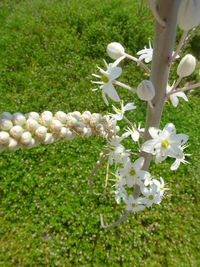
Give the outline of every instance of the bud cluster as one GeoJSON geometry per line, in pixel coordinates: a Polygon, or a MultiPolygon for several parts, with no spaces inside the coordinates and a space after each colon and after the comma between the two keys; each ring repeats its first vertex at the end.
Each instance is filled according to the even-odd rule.
{"type": "Polygon", "coordinates": [[[5,112],[0,115],[0,150],[8,149],[11,150],[16,150],[21,147],[30,148],[37,146],[40,144],[50,144],[61,139],[68,140],[72,140],[77,136],[88,137],[92,135],[100,136],[108,140],[115,136],[119,128],[109,116],[103,116],[97,113],[92,114],[88,111],[81,113],[77,111],[71,112],[67,114],[61,111],[56,112],[54,116],[50,111],[44,111],[41,115],[35,112],[31,112],[27,114],[17,113],[12,114],[8,112],[5,112]]]}

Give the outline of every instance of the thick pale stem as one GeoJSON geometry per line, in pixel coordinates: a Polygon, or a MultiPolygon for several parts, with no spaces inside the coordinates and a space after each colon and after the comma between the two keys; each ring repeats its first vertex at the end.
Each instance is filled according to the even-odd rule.
{"type": "Polygon", "coordinates": [[[149,8],[150,8],[155,19],[162,27],[165,27],[166,26],[166,22],[163,20],[161,18],[159,14],[155,4],[153,0],[147,0],[147,2],[149,6],[149,8]]]}
{"type": "MultiPolygon", "coordinates": [[[[159,0],[158,2],[157,9],[161,18],[166,21],[166,28],[162,28],[158,22],[156,22],[154,37],[154,50],[152,64],[151,74],[150,78],[155,88],[155,96],[152,102],[154,108],[152,108],[148,105],[147,111],[145,132],[143,139],[143,143],[147,140],[151,139],[151,137],[148,130],[151,126],[155,127],[159,127],[164,104],[165,100],[169,71],[168,60],[173,51],[176,33],[177,19],[177,14],[180,0],[167,0],[159,0]]],[[[142,156],[145,158],[144,169],[147,170],[149,166],[152,156],[146,153],[142,153],[142,156]]]]}

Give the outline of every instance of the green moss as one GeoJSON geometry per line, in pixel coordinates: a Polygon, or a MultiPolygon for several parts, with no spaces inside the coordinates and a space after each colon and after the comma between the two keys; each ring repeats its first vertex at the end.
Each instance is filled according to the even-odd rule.
{"type": "MultiPolygon", "coordinates": [[[[79,138],[72,142],[60,142],[54,145],[42,146],[29,150],[22,149],[15,152],[3,152],[0,156],[0,199],[1,203],[0,214],[0,266],[199,266],[199,210],[198,206],[199,198],[198,180],[199,176],[199,93],[188,93],[189,103],[181,102],[175,110],[171,105],[166,105],[163,116],[162,126],[170,121],[175,124],[179,133],[183,132],[189,135],[190,147],[186,150],[192,154],[189,165],[181,166],[178,172],[169,171],[170,164],[174,161],[169,160],[155,167],[153,163],[150,170],[158,176],[162,175],[170,189],[161,205],[137,214],[116,228],[106,231],[100,229],[99,214],[103,213],[108,224],[114,221],[121,215],[121,207],[116,204],[111,193],[104,200],[105,162],[94,179],[95,191],[98,195],[91,195],[89,191],[88,178],[93,165],[97,160],[104,144],[103,140],[90,138],[85,140],[79,138]]],[[[102,58],[108,59],[105,52],[107,44],[112,41],[119,41],[124,45],[127,51],[133,54],[148,44],[148,39],[153,37],[153,21],[144,1],[118,0],[99,1],[91,0],[79,1],[45,0],[23,1],[0,1],[0,89],[1,93],[0,104],[0,111],[22,112],[50,110],[54,112],[60,110],[67,112],[76,110],[106,113],[111,111],[111,107],[107,108],[102,100],[100,92],[92,92],[91,75],[95,70],[96,64],[103,66],[102,58]]],[[[122,80],[136,87],[144,76],[143,71],[125,61],[122,80]]],[[[132,102],[133,96],[119,88],[120,97],[132,102]]],[[[145,109],[137,116],[144,126],[145,109]]],[[[108,186],[108,193],[112,190],[112,181],[108,186]]],[[[126,144],[135,148],[128,139],[126,144]]],[[[138,107],[140,101],[134,99],[138,107]]],[[[191,78],[198,78],[197,73],[191,78]]]]}

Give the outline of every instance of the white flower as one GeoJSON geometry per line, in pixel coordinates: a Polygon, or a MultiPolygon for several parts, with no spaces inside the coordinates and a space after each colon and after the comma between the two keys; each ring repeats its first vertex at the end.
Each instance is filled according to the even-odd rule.
{"type": "Polygon", "coordinates": [[[188,136],[184,134],[176,134],[176,130],[174,125],[172,123],[168,123],[164,128],[163,131],[160,130],[154,127],[150,127],[149,130],[150,135],[153,139],[146,141],[142,146],[141,150],[147,153],[149,153],[155,156],[155,160],[156,164],[161,162],[167,158],[168,157],[170,157],[180,159],[183,157],[183,153],[181,148],[179,147],[184,144],[185,144],[188,139],[188,136]]]}
{"type": "Polygon", "coordinates": [[[109,44],[108,43],[107,50],[107,54],[113,59],[117,59],[123,56],[124,55],[124,51],[125,51],[123,46],[119,43],[117,42],[113,42],[109,44]]]}
{"type": "Polygon", "coordinates": [[[115,199],[118,205],[119,203],[120,205],[121,199],[125,199],[126,197],[126,191],[124,187],[122,186],[115,185],[116,190],[114,191],[115,195],[115,199]]]}
{"type": "MultiPolygon", "coordinates": [[[[146,46],[144,47],[145,48],[137,52],[137,55],[140,55],[139,59],[141,62],[144,58],[145,63],[148,63],[152,61],[153,53],[153,49],[151,45],[151,43],[149,40],[149,48],[146,48],[146,46]]],[[[180,57],[178,54],[176,57],[176,59],[180,57]]],[[[172,56],[174,53],[173,51],[173,53],[172,56]]]]}
{"type": "MultiPolygon", "coordinates": [[[[182,162],[184,164],[189,164],[189,162],[185,160],[185,156],[191,156],[191,154],[184,154],[183,152],[183,157],[180,159],[176,159],[172,165],[171,164],[170,170],[177,170],[182,162]]],[[[183,149],[182,150],[182,151],[188,146],[186,145],[183,146],[179,148],[183,149]]]]}
{"type": "Polygon", "coordinates": [[[139,59],[141,62],[144,58],[145,63],[148,63],[152,61],[153,50],[151,46],[151,42],[149,40],[149,48],[146,48],[146,46],[144,47],[145,48],[137,52],[137,55],[141,56],[139,58],[139,59]]]}
{"type": "Polygon", "coordinates": [[[129,160],[126,161],[123,168],[122,167],[119,171],[122,176],[126,178],[126,183],[129,188],[133,187],[133,185],[138,184],[140,184],[141,180],[144,180],[150,177],[150,173],[146,171],[142,170],[142,169],[144,162],[144,158],[142,157],[140,157],[133,163],[129,160]]]}
{"type": "Polygon", "coordinates": [[[112,140],[108,142],[107,148],[109,149],[108,155],[109,157],[109,162],[111,166],[113,164],[113,160],[115,163],[115,167],[118,163],[122,163],[126,162],[130,154],[129,153],[124,147],[124,146],[119,143],[127,136],[123,136],[121,137],[117,136],[114,138],[112,138],[112,140]]]}
{"type": "Polygon", "coordinates": [[[133,140],[133,141],[137,142],[139,139],[141,131],[142,132],[144,132],[144,128],[140,128],[141,124],[139,123],[137,128],[135,124],[134,126],[136,127],[129,128],[131,127],[127,127],[126,131],[128,135],[131,135],[131,137],[133,140]]]}
{"type": "Polygon", "coordinates": [[[128,198],[125,198],[124,201],[126,203],[126,207],[125,207],[127,211],[130,211],[137,212],[141,210],[143,210],[146,208],[144,207],[146,206],[142,205],[141,200],[140,198],[134,199],[133,195],[129,195],[128,198]]]}
{"type": "Polygon", "coordinates": [[[121,109],[116,108],[114,105],[112,105],[113,109],[116,113],[117,114],[111,114],[111,117],[116,120],[119,121],[117,120],[122,120],[125,112],[131,110],[135,109],[137,107],[133,105],[135,104],[133,103],[128,103],[128,104],[124,106],[123,101],[121,103],[121,109]]]}
{"type": "Polygon", "coordinates": [[[181,60],[178,66],[177,71],[178,76],[182,77],[186,77],[190,75],[194,72],[196,65],[196,61],[195,57],[190,54],[188,54],[184,56],[181,60]]]}
{"type": "Polygon", "coordinates": [[[146,197],[142,198],[141,202],[147,206],[147,207],[151,207],[153,203],[158,204],[160,204],[161,200],[161,196],[159,190],[158,192],[158,188],[153,182],[151,185],[150,183],[150,188],[145,187],[143,188],[142,189],[142,194],[146,197]]]}
{"type": "Polygon", "coordinates": [[[126,180],[127,179],[123,178],[124,177],[120,175],[118,169],[115,174],[115,186],[120,187],[124,187],[122,186],[126,185],[126,180]]]}
{"type": "Polygon", "coordinates": [[[105,60],[104,63],[105,63],[107,70],[105,71],[98,67],[99,71],[100,70],[101,75],[91,74],[95,77],[100,79],[102,81],[93,81],[93,83],[101,85],[100,86],[101,91],[102,89],[102,96],[106,105],[109,105],[108,101],[106,97],[106,93],[113,101],[118,102],[120,101],[120,99],[114,87],[112,82],[120,76],[122,72],[122,70],[119,66],[118,68],[115,63],[108,65],[105,60]]]}
{"type": "Polygon", "coordinates": [[[162,197],[165,191],[169,189],[167,188],[165,188],[165,186],[164,181],[162,177],[160,177],[160,181],[159,181],[155,179],[153,179],[152,183],[153,181],[153,183],[157,188],[157,193],[162,197]]]}
{"type": "MultiPolygon", "coordinates": [[[[178,96],[179,97],[180,97],[184,99],[186,101],[188,101],[188,99],[185,93],[183,92],[178,92],[176,93],[170,94],[169,97],[171,102],[174,107],[178,107],[177,106],[179,102],[178,96]]],[[[167,94],[171,92],[174,86],[175,82],[172,84],[172,86],[167,85],[167,89],[166,90],[167,94]]]]}

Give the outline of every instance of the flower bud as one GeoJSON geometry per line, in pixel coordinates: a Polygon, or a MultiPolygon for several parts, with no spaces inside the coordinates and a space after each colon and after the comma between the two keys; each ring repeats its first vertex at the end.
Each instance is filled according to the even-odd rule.
{"type": "Polygon", "coordinates": [[[31,144],[32,140],[32,136],[30,132],[24,132],[21,137],[20,139],[20,143],[25,146],[27,146],[31,144]]]}
{"type": "Polygon", "coordinates": [[[67,118],[67,114],[61,111],[57,111],[59,112],[56,112],[55,117],[56,119],[60,121],[60,122],[64,124],[65,122],[66,124],[67,118]]]}
{"type": "Polygon", "coordinates": [[[45,126],[50,126],[52,122],[53,118],[53,114],[49,111],[44,111],[41,115],[41,123],[45,126]]]}
{"type": "Polygon", "coordinates": [[[51,133],[47,133],[45,139],[44,140],[44,144],[50,144],[54,142],[54,138],[52,134],[51,133]]]}
{"type": "Polygon", "coordinates": [[[4,145],[8,144],[10,136],[9,135],[7,132],[1,131],[0,134],[0,145],[4,145]]]}
{"type": "Polygon", "coordinates": [[[68,129],[67,134],[65,138],[67,140],[71,140],[77,135],[75,133],[69,130],[68,129]]]}
{"type": "Polygon", "coordinates": [[[146,101],[150,101],[154,98],[155,94],[155,89],[151,81],[147,80],[144,80],[138,85],[137,90],[137,94],[140,99],[146,101]]]}
{"type": "Polygon", "coordinates": [[[17,125],[21,126],[25,124],[26,123],[26,119],[24,115],[20,113],[16,112],[18,113],[14,113],[13,116],[13,118],[12,119],[14,124],[17,125]]]}
{"type": "Polygon", "coordinates": [[[40,117],[38,113],[36,112],[31,112],[29,113],[28,114],[28,118],[31,118],[37,121],[38,121],[40,117]]]}
{"type": "Polygon", "coordinates": [[[3,112],[0,117],[2,119],[12,120],[12,116],[13,117],[11,113],[7,112],[3,112]]]}
{"type": "Polygon", "coordinates": [[[35,133],[38,138],[42,140],[44,140],[46,136],[47,132],[47,128],[43,126],[39,126],[41,127],[38,127],[35,133]]]}
{"type": "Polygon", "coordinates": [[[78,120],[81,118],[81,113],[78,111],[74,111],[72,114],[72,116],[78,120]]]}
{"type": "Polygon", "coordinates": [[[38,122],[34,119],[31,117],[26,121],[26,127],[28,131],[34,132],[39,126],[38,122]]]}
{"type": "Polygon", "coordinates": [[[60,132],[61,129],[63,125],[62,124],[59,120],[53,119],[51,124],[51,128],[53,132],[57,133],[60,132]]]}
{"type": "Polygon", "coordinates": [[[181,0],[178,12],[178,17],[177,21],[178,25],[182,30],[187,31],[199,25],[200,23],[200,1],[198,0],[181,0]]]}
{"type": "Polygon", "coordinates": [[[1,130],[5,131],[9,131],[12,127],[13,125],[11,120],[5,119],[1,119],[0,122],[0,126],[1,130]]]}
{"type": "Polygon", "coordinates": [[[14,139],[10,137],[9,140],[8,149],[11,150],[15,151],[16,150],[19,148],[18,142],[14,139]]]}
{"type": "Polygon", "coordinates": [[[22,136],[23,132],[23,128],[21,126],[17,125],[15,126],[13,126],[10,131],[10,135],[15,139],[18,139],[22,136]]]}
{"type": "Polygon", "coordinates": [[[73,117],[70,115],[69,115],[67,119],[67,122],[69,126],[74,127],[78,125],[78,123],[77,119],[73,117]]]}
{"type": "Polygon", "coordinates": [[[116,42],[111,42],[113,43],[108,44],[107,49],[107,54],[113,59],[117,59],[123,56],[124,55],[124,51],[125,51],[123,47],[120,43],[116,42]]]}
{"type": "Polygon", "coordinates": [[[192,74],[192,73],[195,69],[196,65],[196,61],[195,57],[190,54],[188,54],[184,56],[180,62],[177,69],[177,74],[181,77],[186,77],[192,74]]]}

